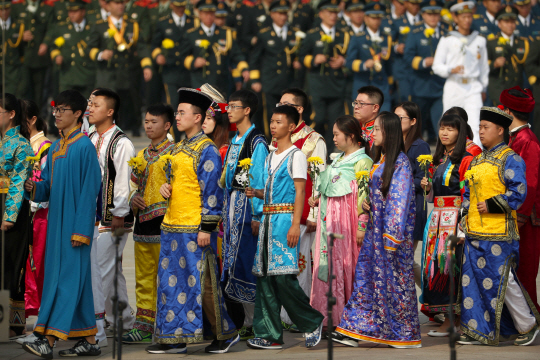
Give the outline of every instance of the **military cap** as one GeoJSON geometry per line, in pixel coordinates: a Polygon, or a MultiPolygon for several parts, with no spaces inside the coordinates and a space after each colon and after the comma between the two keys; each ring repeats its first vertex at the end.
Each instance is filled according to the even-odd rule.
{"type": "Polygon", "coordinates": [[[198,9],[200,11],[216,11],[218,6],[218,2],[215,0],[200,0],[196,5],[196,9],[198,9]]]}
{"type": "Polygon", "coordinates": [[[516,20],[518,17],[519,13],[517,9],[509,5],[507,5],[498,11],[495,17],[497,21],[498,20],[507,19],[511,19],[516,20]]]}
{"type": "Polygon", "coordinates": [[[384,17],[386,14],[386,7],[385,5],[375,1],[374,1],[367,3],[364,8],[365,15],[373,17],[384,17]]]}
{"type": "Polygon", "coordinates": [[[339,1],[337,0],[324,0],[320,1],[317,8],[319,9],[317,10],[326,10],[334,12],[338,12],[340,11],[339,6],[339,1]]]}
{"type": "Polygon", "coordinates": [[[465,13],[472,13],[474,8],[476,4],[475,1],[454,0],[456,1],[451,2],[449,6],[449,10],[454,13],[460,14],[465,13]]]}
{"type": "Polygon", "coordinates": [[[442,10],[444,3],[440,0],[423,0],[420,5],[421,11],[421,12],[432,13],[438,13],[442,10]]]}
{"type": "Polygon", "coordinates": [[[276,1],[272,1],[271,6],[270,4],[269,11],[272,12],[288,12],[290,9],[290,5],[289,1],[285,0],[274,0],[276,1]]]}
{"type": "Polygon", "coordinates": [[[353,11],[364,10],[365,4],[366,3],[362,0],[348,0],[346,4],[346,11],[353,11]]]}
{"type": "Polygon", "coordinates": [[[72,10],[76,10],[83,9],[85,8],[87,4],[85,1],[81,0],[67,0],[66,3],[66,7],[68,11],[72,10]]]}

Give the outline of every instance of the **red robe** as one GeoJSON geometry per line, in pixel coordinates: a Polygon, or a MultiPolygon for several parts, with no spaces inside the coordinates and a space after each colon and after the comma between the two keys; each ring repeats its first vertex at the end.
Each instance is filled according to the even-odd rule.
{"type": "Polygon", "coordinates": [[[510,136],[509,146],[513,150],[524,160],[526,166],[527,196],[525,201],[517,211],[520,237],[519,263],[517,273],[519,280],[530,296],[538,310],[540,311],[540,307],[537,300],[536,278],[538,273],[540,258],[540,179],[540,143],[535,135],[527,125],[510,136]]]}
{"type": "MultiPolygon", "coordinates": [[[[317,143],[319,139],[323,139],[321,135],[316,132],[302,120],[292,134],[291,139],[294,145],[298,148],[305,154],[307,158],[311,157],[317,143]]],[[[306,182],[305,193],[306,194],[303,212],[301,219],[301,224],[306,226],[306,221],[309,216],[311,209],[308,203],[308,199],[312,196],[313,186],[312,181],[308,173],[306,182]]],[[[277,147],[277,143],[274,139],[272,142],[272,146],[277,147]]],[[[327,159],[323,159],[324,162],[327,159]]]]}

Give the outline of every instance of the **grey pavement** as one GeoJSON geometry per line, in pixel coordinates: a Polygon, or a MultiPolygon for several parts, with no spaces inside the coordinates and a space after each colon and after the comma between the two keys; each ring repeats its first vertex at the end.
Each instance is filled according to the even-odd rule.
{"type": "MultiPolygon", "coordinates": [[[[327,358],[327,345],[326,340],[322,340],[320,344],[313,349],[306,349],[302,335],[285,332],[284,339],[285,343],[282,350],[254,350],[247,347],[244,341],[235,346],[226,354],[205,354],[204,349],[210,342],[194,345],[188,345],[188,352],[184,355],[156,355],[148,354],[145,350],[145,345],[122,345],[123,358],[131,360],[144,359],[174,359],[178,358],[193,359],[208,357],[237,360],[246,359],[268,360],[273,359],[307,359],[314,360],[327,358]]],[[[386,346],[361,341],[359,348],[353,348],[338,344],[334,344],[334,359],[367,358],[371,360],[388,359],[397,360],[408,359],[418,359],[441,360],[450,358],[448,338],[434,338],[427,336],[427,332],[437,327],[428,323],[428,319],[420,313],[422,340],[422,348],[416,349],[394,349],[386,346]]],[[[504,343],[497,347],[491,346],[457,345],[457,359],[479,359],[540,360],[540,335],[530,347],[514,346],[512,341],[504,343]]],[[[126,278],[130,305],[136,312],[135,291],[134,243],[130,234],[123,255],[123,270],[126,278]]],[[[18,343],[0,343],[0,359],[13,359],[22,360],[38,358],[24,351],[18,343]]],[[[55,349],[55,358],[59,358],[58,351],[74,346],[74,341],[61,341],[55,349]]],[[[102,348],[102,354],[99,358],[112,359],[112,339],[109,339],[109,346],[102,348]]],[[[146,137],[132,139],[137,151],[147,145],[146,137]]],[[[419,261],[421,256],[421,247],[417,248],[414,260],[419,261]]],[[[28,328],[35,322],[35,316],[28,320],[28,328]]],[[[537,277],[538,288],[540,291],[540,273],[537,277]]]]}

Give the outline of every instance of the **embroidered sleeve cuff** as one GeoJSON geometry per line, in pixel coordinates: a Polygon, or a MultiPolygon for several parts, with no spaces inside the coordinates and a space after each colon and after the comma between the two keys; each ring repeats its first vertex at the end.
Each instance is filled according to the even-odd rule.
{"type": "Polygon", "coordinates": [[[511,213],[512,211],[507,202],[503,199],[501,195],[497,195],[485,201],[488,213],[511,213]]]}
{"type": "Polygon", "coordinates": [[[399,240],[390,235],[385,233],[384,235],[383,233],[384,244],[384,248],[387,250],[392,251],[396,251],[398,247],[401,243],[404,240],[399,240]]]}
{"type": "Polygon", "coordinates": [[[419,71],[420,65],[422,62],[423,58],[419,56],[417,56],[413,58],[412,64],[412,68],[419,71]]]}
{"type": "Polygon", "coordinates": [[[531,218],[530,214],[529,216],[518,213],[517,214],[517,221],[520,223],[525,223],[531,218]]]}
{"type": "Polygon", "coordinates": [[[203,215],[202,218],[200,225],[200,231],[203,232],[207,233],[211,233],[216,230],[217,227],[221,218],[219,215],[203,215]]]}
{"type": "Polygon", "coordinates": [[[87,245],[90,245],[90,238],[87,237],[83,235],[79,234],[73,234],[71,238],[71,241],[77,241],[83,243],[87,245]]]}
{"type": "Polygon", "coordinates": [[[304,59],[304,65],[307,69],[311,69],[312,65],[313,56],[311,55],[306,55],[304,59]]]}
{"type": "Polygon", "coordinates": [[[155,60],[158,55],[162,53],[161,48],[156,48],[152,51],[151,58],[155,60]]]}
{"type": "Polygon", "coordinates": [[[194,60],[194,56],[192,55],[190,55],[186,57],[184,61],[184,66],[187,70],[191,70],[191,67],[194,60]]]}
{"type": "Polygon", "coordinates": [[[97,58],[98,52],[99,54],[99,50],[98,48],[94,48],[90,50],[89,56],[93,61],[97,61],[98,60],[97,58]]]}

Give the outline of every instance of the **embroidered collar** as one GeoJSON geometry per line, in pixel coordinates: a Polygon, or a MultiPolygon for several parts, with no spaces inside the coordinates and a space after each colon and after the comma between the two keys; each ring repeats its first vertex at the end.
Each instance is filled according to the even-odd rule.
{"type": "Polygon", "coordinates": [[[485,149],[486,152],[495,152],[499,150],[500,150],[500,148],[506,145],[504,142],[500,142],[500,143],[494,146],[490,149],[485,149]]]}
{"type": "Polygon", "coordinates": [[[200,131],[190,138],[184,140],[184,143],[189,144],[193,143],[199,140],[204,134],[204,133],[201,129],[200,131]]]}
{"type": "Polygon", "coordinates": [[[3,141],[4,142],[8,139],[15,136],[20,134],[20,126],[15,126],[7,131],[4,136],[3,141]]]}
{"type": "Polygon", "coordinates": [[[304,121],[302,120],[301,120],[293,132],[293,134],[295,134],[301,131],[306,125],[304,121]]]}
{"type": "Polygon", "coordinates": [[[77,131],[80,131],[80,126],[76,126],[70,130],[65,136],[63,133],[63,131],[60,131],[61,138],[61,142],[64,142],[76,136],[77,131]]]}
{"type": "Polygon", "coordinates": [[[531,126],[530,124],[526,124],[521,126],[520,126],[513,129],[509,131],[509,133],[511,136],[518,133],[520,131],[526,128],[526,127],[531,128],[531,126]]]}
{"type": "Polygon", "coordinates": [[[162,141],[158,143],[155,147],[151,144],[148,146],[148,150],[152,152],[156,152],[160,150],[162,148],[167,144],[169,143],[169,140],[166,136],[162,141]]]}
{"type": "Polygon", "coordinates": [[[30,143],[33,144],[39,139],[42,137],[44,137],[44,133],[45,132],[41,131],[39,132],[35,135],[30,138],[30,143]]]}

